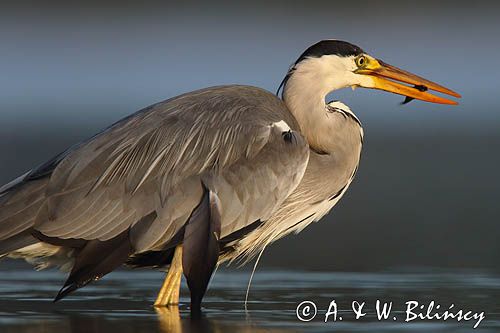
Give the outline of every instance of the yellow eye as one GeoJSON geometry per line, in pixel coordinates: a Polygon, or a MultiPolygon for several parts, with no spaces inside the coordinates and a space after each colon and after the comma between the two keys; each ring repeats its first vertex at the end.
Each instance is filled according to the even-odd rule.
{"type": "Polygon", "coordinates": [[[366,56],[360,55],[362,56],[357,57],[355,61],[356,61],[356,65],[360,68],[364,67],[366,66],[368,62],[368,58],[366,56]]]}

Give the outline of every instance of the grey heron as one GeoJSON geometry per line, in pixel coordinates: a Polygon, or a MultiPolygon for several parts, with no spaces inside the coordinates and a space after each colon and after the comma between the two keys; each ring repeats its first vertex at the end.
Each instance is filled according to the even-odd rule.
{"type": "Polygon", "coordinates": [[[58,266],[70,273],[55,301],[123,265],[138,267],[170,268],[154,305],[161,306],[178,303],[181,274],[185,275],[190,292],[192,309],[199,309],[211,275],[218,264],[237,259],[247,260],[253,258],[269,244],[291,233],[299,232],[328,213],[346,192],[357,171],[363,140],[363,131],[359,120],[343,102],[325,103],[325,97],[332,91],[347,87],[360,87],[382,90],[424,101],[454,105],[456,101],[430,94],[427,89],[460,98],[456,92],[376,59],[354,45],[340,40],[323,40],[306,49],[289,69],[281,85],[281,97],[259,88],[240,85],[216,86],[187,93],[150,106],[117,122],[91,138],[72,147],[0,188],[0,256],[25,259],[39,268],[58,266]]]}

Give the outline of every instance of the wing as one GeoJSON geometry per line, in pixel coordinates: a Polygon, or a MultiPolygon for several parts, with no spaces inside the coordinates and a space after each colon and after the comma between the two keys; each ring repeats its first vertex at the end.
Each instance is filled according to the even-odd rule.
{"type": "MultiPolygon", "coordinates": [[[[281,101],[273,95],[261,89],[242,86],[225,86],[206,89],[180,96],[152,106],[114,125],[95,137],[58,157],[45,188],[41,204],[31,225],[45,241],[57,239],[107,242],[127,232],[134,253],[164,248],[183,227],[190,215],[200,202],[205,188],[217,193],[221,203],[221,238],[260,219],[267,219],[299,183],[307,165],[309,150],[306,142],[296,130],[297,124],[281,101]]],[[[46,175],[50,169],[46,166],[27,176],[33,179],[46,175]]]]}

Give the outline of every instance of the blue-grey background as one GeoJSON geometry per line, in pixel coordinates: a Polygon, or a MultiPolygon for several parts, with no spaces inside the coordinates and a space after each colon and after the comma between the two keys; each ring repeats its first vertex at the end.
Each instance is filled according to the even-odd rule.
{"type": "Polygon", "coordinates": [[[307,46],[321,39],[332,38],[347,40],[361,46],[370,54],[458,91],[464,96],[457,107],[435,105],[416,101],[401,107],[399,96],[371,90],[341,91],[333,95],[349,104],[362,121],[365,129],[365,145],[358,176],[345,197],[328,217],[306,229],[302,234],[280,241],[268,249],[260,264],[270,267],[328,270],[365,271],[418,266],[500,271],[499,185],[500,111],[498,105],[500,68],[499,63],[499,6],[485,1],[404,2],[400,1],[260,1],[207,3],[102,2],[74,4],[58,2],[19,2],[15,5],[0,4],[0,183],[6,182],[44,161],[69,146],[90,136],[111,123],[145,106],[184,92],[212,85],[237,83],[254,85],[275,91],[288,67],[307,46]]]}

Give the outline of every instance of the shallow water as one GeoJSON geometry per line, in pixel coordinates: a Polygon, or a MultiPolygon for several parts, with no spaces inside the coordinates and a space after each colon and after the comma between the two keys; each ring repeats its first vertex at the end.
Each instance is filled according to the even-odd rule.
{"type": "Polygon", "coordinates": [[[426,305],[433,300],[445,310],[454,303],[454,310],[462,309],[485,313],[485,318],[475,331],[490,332],[500,331],[500,277],[494,275],[462,272],[426,272],[347,273],[284,271],[258,271],[255,276],[246,313],[243,300],[249,275],[249,271],[223,270],[217,272],[204,301],[204,317],[196,322],[189,320],[188,295],[184,285],[182,291],[180,308],[154,310],[151,305],[163,278],[163,273],[151,271],[118,271],[106,276],[103,280],[83,288],[61,302],[51,303],[65,277],[57,271],[34,272],[23,267],[18,268],[0,265],[0,332],[7,333],[118,332],[122,333],[155,332],[196,332],[200,331],[233,332],[326,332],[330,331],[345,332],[383,331],[388,332],[471,332],[476,320],[458,322],[454,320],[440,321],[416,320],[405,322],[406,301],[414,300],[426,305]],[[318,309],[316,317],[307,323],[297,319],[296,308],[304,300],[314,301],[318,309]],[[379,321],[376,316],[375,307],[376,300],[394,303],[389,319],[379,321]],[[357,321],[351,307],[352,301],[367,302],[363,310],[367,314],[357,321]],[[330,314],[328,322],[324,322],[326,310],[333,299],[338,306],[337,321],[330,314]]]}

